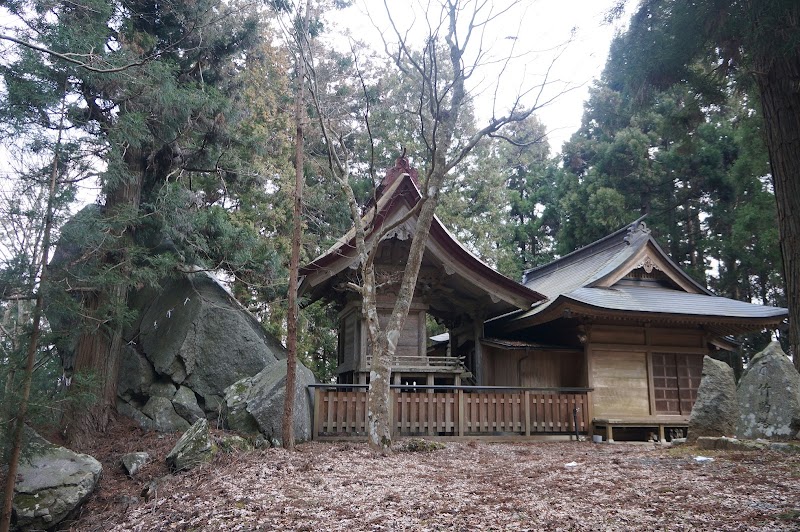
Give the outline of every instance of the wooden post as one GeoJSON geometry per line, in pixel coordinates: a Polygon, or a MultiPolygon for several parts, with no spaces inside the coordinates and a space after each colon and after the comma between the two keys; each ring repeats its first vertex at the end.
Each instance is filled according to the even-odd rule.
{"type": "Polygon", "coordinates": [[[392,439],[396,437],[398,432],[396,428],[397,425],[395,417],[395,404],[400,390],[394,389],[395,390],[390,389],[389,394],[390,394],[388,418],[389,418],[390,432],[392,439]]]}
{"type": "Polygon", "coordinates": [[[465,413],[464,394],[464,390],[458,389],[458,422],[457,420],[458,427],[458,435],[463,437],[465,432],[465,413]]]}
{"type": "MultiPolygon", "coordinates": [[[[434,400],[435,398],[433,389],[428,389],[425,397],[427,405],[426,411],[427,423],[427,434],[431,436],[435,434],[434,427],[436,419],[436,410],[437,406],[434,400]]],[[[432,386],[435,382],[433,373],[428,373],[426,381],[427,385],[432,386]]]]}
{"type": "MultiPolygon", "coordinates": [[[[363,420],[363,424],[364,432],[366,435],[368,430],[369,424],[369,416],[368,395],[368,391],[361,388],[359,395],[360,398],[363,398],[364,403],[363,412],[364,415],[363,420]]],[[[391,408],[390,410],[390,415],[391,413],[391,408]]],[[[390,421],[391,419],[391,414],[390,416],[390,421]]]]}
{"type": "Polygon", "coordinates": [[[591,391],[586,391],[585,407],[588,439],[591,440],[594,434],[593,411],[593,400],[591,391]]]}
{"type": "Polygon", "coordinates": [[[525,403],[524,407],[525,419],[525,435],[530,437],[531,433],[531,412],[530,395],[530,391],[526,390],[524,393],[524,399],[525,403]]]}
{"type": "Polygon", "coordinates": [[[475,374],[474,378],[477,385],[485,385],[484,379],[482,347],[480,342],[483,331],[483,321],[477,315],[473,317],[474,355],[474,366],[475,374]]]}
{"type": "Polygon", "coordinates": [[[322,426],[321,406],[322,404],[322,389],[318,388],[314,388],[314,393],[313,422],[312,440],[316,439],[321,432],[322,426]]]}

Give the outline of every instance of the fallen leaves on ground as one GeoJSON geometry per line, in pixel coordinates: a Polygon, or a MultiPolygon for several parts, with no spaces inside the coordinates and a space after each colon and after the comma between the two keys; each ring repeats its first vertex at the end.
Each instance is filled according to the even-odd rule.
{"type": "Polygon", "coordinates": [[[702,452],[714,461],[696,462],[697,450],[691,447],[663,447],[652,444],[596,444],[585,442],[541,442],[519,443],[446,442],[444,448],[421,452],[398,452],[388,457],[375,456],[363,443],[310,443],[299,445],[294,453],[276,449],[218,455],[214,462],[188,472],[170,476],[162,461],[179,434],[159,437],[144,434],[138,439],[113,440],[100,455],[105,467],[102,483],[71,528],[76,531],[231,530],[353,531],[596,530],[794,530],[800,528],[800,455],[775,452],[702,452]],[[151,452],[152,459],[139,476],[129,480],[119,470],[119,456],[134,449],[151,452]],[[156,488],[147,500],[139,494],[154,482],[156,488]]]}

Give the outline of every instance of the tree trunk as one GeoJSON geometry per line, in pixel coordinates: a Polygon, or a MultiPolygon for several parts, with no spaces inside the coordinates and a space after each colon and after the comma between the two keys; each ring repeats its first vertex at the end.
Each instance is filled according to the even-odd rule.
{"type": "MultiPolygon", "coordinates": [[[[121,324],[115,325],[112,321],[111,328],[101,325],[93,329],[82,332],[77,343],[74,369],[75,373],[91,379],[98,386],[91,389],[95,396],[91,405],[87,405],[80,401],[69,405],[65,413],[64,422],[64,429],[68,443],[78,450],[84,449],[90,442],[96,432],[105,432],[114,415],[116,404],[117,384],[123,344],[121,324]]],[[[99,308],[109,308],[107,304],[103,304],[106,298],[113,298],[113,305],[125,305],[125,287],[120,286],[111,293],[89,296],[84,304],[84,310],[90,315],[96,314],[99,308]]],[[[91,390],[81,390],[78,382],[78,392],[91,390]]]]}
{"type": "Polygon", "coordinates": [[[439,185],[445,178],[443,174],[431,176],[428,191],[430,196],[426,197],[420,211],[404,272],[402,283],[390,318],[383,333],[374,338],[371,323],[377,324],[377,316],[375,300],[374,268],[371,273],[371,283],[370,296],[364,296],[365,309],[374,313],[374,317],[367,316],[370,344],[373,350],[369,395],[368,416],[368,433],[370,448],[385,455],[391,452],[390,382],[391,372],[391,360],[395,353],[413,298],[414,292],[439,195],[439,185]]]}
{"type": "Polygon", "coordinates": [[[780,245],[784,268],[784,277],[789,314],[789,338],[795,366],[800,369],[800,254],[800,90],[800,58],[796,55],[787,55],[770,58],[762,56],[755,58],[754,65],[765,121],[765,128],[777,208],[780,245]]]}
{"type": "Polygon", "coordinates": [[[391,361],[395,350],[390,348],[387,340],[388,324],[385,332],[381,331],[377,309],[376,285],[374,267],[370,262],[362,268],[363,277],[362,294],[363,314],[367,323],[368,341],[372,354],[368,395],[368,439],[370,447],[374,451],[386,455],[390,453],[392,437],[390,396],[391,361]]]}
{"type": "Polygon", "coordinates": [[[289,450],[295,450],[294,420],[294,392],[296,384],[297,358],[297,333],[298,311],[297,300],[300,252],[302,232],[302,202],[304,179],[304,161],[303,144],[305,113],[304,91],[305,65],[304,51],[308,28],[311,0],[308,0],[302,30],[303,34],[298,36],[297,83],[295,98],[295,119],[296,127],[295,150],[295,184],[293,196],[293,226],[289,274],[287,328],[287,365],[286,388],[282,426],[282,438],[284,447],[289,450]]]}
{"type": "MultiPolygon", "coordinates": [[[[5,532],[9,531],[13,500],[13,496],[22,444],[22,439],[31,389],[33,370],[41,328],[41,322],[44,306],[44,293],[43,286],[48,280],[48,269],[50,238],[53,220],[53,205],[58,167],[58,155],[56,154],[53,164],[46,213],[44,235],[42,243],[41,273],[39,279],[39,287],[33,312],[31,333],[28,342],[23,388],[23,392],[15,418],[13,439],[4,491],[3,506],[0,515],[0,531],[5,532]]],[[[59,144],[62,139],[59,131],[59,144]]]]}
{"type": "MultiPolygon", "coordinates": [[[[90,376],[95,380],[97,385],[95,401],[91,406],[72,404],[67,409],[62,422],[68,443],[76,449],[81,449],[90,441],[94,433],[105,431],[115,412],[119,368],[123,351],[123,323],[120,317],[127,305],[128,277],[131,270],[124,243],[131,241],[134,231],[133,222],[128,222],[112,236],[120,240],[117,245],[118,251],[105,257],[107,264],[116,266],[119,276],[116,285],[87,296],[84,301],[84,314],[96,320],[96,326],[86,328],[80,335],[76,349],[74,368],[75,372],[90,376]]],[[[107,193],[105,216],[111,218],[118,216],[126,217],[139,209],[146,160],[143,152],[128,146],[124,161],[130,171],[130,179],[119,184],[107,193]]]]}

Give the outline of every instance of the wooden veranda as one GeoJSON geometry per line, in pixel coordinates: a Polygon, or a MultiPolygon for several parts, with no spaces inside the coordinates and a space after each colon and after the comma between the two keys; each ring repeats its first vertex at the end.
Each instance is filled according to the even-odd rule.
{"type": "MultiPolygon", "coordinates": [[[[459,437],[537,437],[543,435],[560,435],[566,437],[589,434],[591,415],[591,388],[537,388],[458,386],[392,385],[391,390],[391,411],[394,436],[459,437]]],[[[313,439],[321,440],[366,439],[367,429],[367,385],[336,385],[318,384],[312,386],[314,393],[313,439]]]]}

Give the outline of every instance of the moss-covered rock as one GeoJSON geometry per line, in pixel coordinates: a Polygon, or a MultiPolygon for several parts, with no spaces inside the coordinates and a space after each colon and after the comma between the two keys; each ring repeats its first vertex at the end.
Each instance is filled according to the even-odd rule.
{"type": "Polygon", "coordinates": [[[223,452],[228,453],[239,451],[251,451],[254,449],[254,445],[246,439],[240,436],[232,434],[227,434],[217,439],[218,448],[223,452]]]}
{"type": "Polygon", "coordinates": [[[171,471],[175,472],[191,469],[200,465],[211,461],[217,449],[210,438],[208,421],[204,418],[194,423],[182,436],[167,456],[166,461],[171,471]]]}
{"type": "Polygon", "coordinates": [[[20,461],[13,504],[14,520],[19,530],[41,530],[53,528],[81,505],[95,488],[102,471],[101,463],[89,455],[76,453],[68,449],[52,444],[40,436],[33,430],[26,427],[25,436],[25,451],[20,461]]]}

